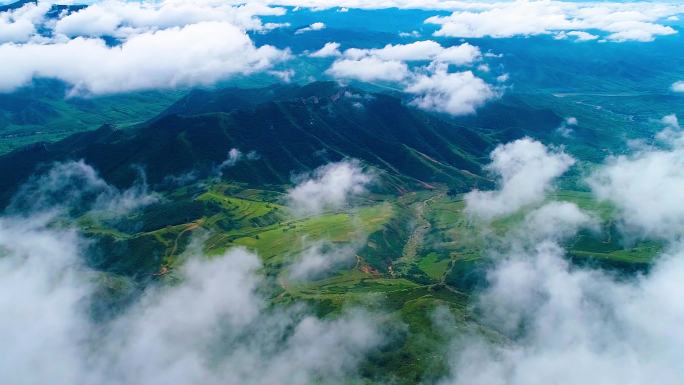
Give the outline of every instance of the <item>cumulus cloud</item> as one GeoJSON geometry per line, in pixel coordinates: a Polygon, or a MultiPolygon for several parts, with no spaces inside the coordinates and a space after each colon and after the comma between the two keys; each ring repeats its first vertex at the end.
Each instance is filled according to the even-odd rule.
{"type": "Polygon", "coordinates": [[[63,40],[64,38],[81,36],[92,37],[106,36],[124,39],[142,33],[189,25],[208,21],[227,22],[245,30],[266,31],[276,26],[273,22],[270,26],[261,24],[260,16],[279,16],[285,14],[286,9],[278,7],[272,7],[260,2],[253,2],[238,5],[214,0],[201,0],[197,1],[179,0],[146,1],[132,2],[117,0],[96,1],[85,7],[69,12],[53,13],[49,19],[44,16],[52,9],[53,1],[30,2],[18,9],[0,13],[0,37],[3,33],[11,38],[4,40],[16,43],[24,42],[32,38],[39,40],[63,40]]]}
{"type": "Polygon", "coordinates": [[[79,204],[85,195],[109,196],[111,188],[102,181],[92,169],[81,162],[68,162],[27,184],[34,187],[20,190],[28,196],[15,199],[43,199],[41,195],[60,194],[65,201],[56,208],[0,215],[0,310],[5,316],[0,318],[0,368],[4,381],[17,385],[47,383],[64,385],[77,383],[119,385],[135,383],[148,384],[233,384],[262,385],[276,383],[286,378],[301,384],[341,384],[358,379],[358,366],[368,353],[383,343],[384,335],[378,327],[380,316],[352,309],[324,319],[309,315],[306,307],[299,305],[271,306],[268,298],[269,286],[262,275],[259,257],[239,247],[219,255],[209,257],[201,254],[201,247],[189,247],[179,258],[179,265],[171,271],[172,281],[151,282],[109,315],[95,317],[104,290],[116,297],[122,277],[103,277],[105,273],[93,270],[85,264],[90,243],[65,221],[58,220],[59,209],[68,203],[79,204]]]}
{"type": "Polygon", "coordinates": [[[426,19],[427,23],[437,24],[441,27],[434,35],[454,37],[492,37],[497,38],[517,36],[525,36],[565,32],[565,36],[573,36],[580,40],[595,40],[595,35],[590,34],[585,30],[597,30],[605,33],[605,40],[618,42],[629,41],[651,41],[658,36],[674,34],[676,30],[671,27],[658,23],[658,21],[672,15],[684,12],[684,8],[678,5],[663,3],[613,3],[591,2],[581,3],[557,1],[531,1],[518,0],[509,2],[499,2],[469,6],[463,6],[448,16],[437,16],[426,19]]]}
{"type": "MultiPolygon", "coordinates": [[[[479,48],[468,43],[448,47],[444,47],[435,41],[427,40],[405,44],[387,45],[382,48],[366,49],[350,48],[341,53],[341,57],[334,62],[326,73],[334,77],[344,79],[355,79],[363,81],[385,81],[403,84],[405,92],[416,95],[411,103],[420,108],[457,115],[474,113],[476,108],[482,105],[487,101],[498,96],[498,91],[470,71],[449,72],[449,65],[469,65],[481,59],[483,55],[479,48]],[[406,62],[427,61],[428,65],[410,69],[406,62]]],[[[338,54],[337,47],[333,47],[338,54]]]]}
{"type": "Polygon", "coordinates": [[[306,27],[302,28],[299,29],[295,31],[295,34],[300,34],[312,31],[317,31],[322,30],[326,28],[325,24],[321,22],[315,22],[306,27]]]}
{"type": "Polygon", "coordinates": [[[38,32],[36,26],[42,23],[46,12],[50,9],[51,5],[47,2],[41,2],[39,3],[27,3],[20,8],[0,13],[0,43],[10,42],[21,43],[27,41],[38,32]]]}
{"type": "Polygon", "coordinates": [[[35,77],[57,78],[73,86],[72,93],[86,93],[99,94],[147,89],[211,84],[236,74],[247,74],[271,67],[274,63],[286,59],[289,54],[270,46],[256,47],[245,33],[234,25],[223,22],[203,22],[184,27],[139,34],[129,39],[120,46],[109,47],[101,39],[77,38],[65,42],[44,44],[0,45],[0,59],[3,63],[3,70],[0,76],[0,91],[10,91],[28,83],[35,77]]]}
{"type": "Polygon", "coordinates": [[[336,60],[326,72],[328,74],[336,78],[347,79],[355,79],[363,81],[401,81],[409,75],[409,70],[407,65],[403,62],[391,60],[384,60],[374,57],[365,57],[359,60],[346,59],[336,60]]]}
{"type": "Polygon", "coordinates": [[[492,191],[483,191],[475,190],[465,195],[466,211],[471,215],[486,220],[515,212],[525,206],[542,201],[552,186],[552,182],[576,162],[574,158],[559,149],[550,149],[540,142],[527,138],[523,138],[510,143],[498,146],[490,155],[492,162],[485,168],[498,177],[499,189],[492,191]]]}
{"type": "Polygon", "coordinates": [[[288,203],[294,211],[303,214],[316,214],[328,209],[340,208],[346,205],[350,199],[363,193],[374,177],[362,169],[358,161],[351,160],[332,163],[319,167],[310,174],[299,178],[300,180],[297,185],[288,191],[287,198],[288,203]]]}
{"type": "Polygon", "coordinates": [[[256,2],[235,6],[229,3],[212,0],[188,1],[171,0],[131,2],[116,0],[108,0],[95,3],[85,8],[69,14],[58,19],[53,28],[55,33],[73,37],[78,36],[111,36],[124,38],[140,33],[176,27],[181,27],[207,21],[226,22],[247,30],[260,30],[264,28],[258,16],[276,16],[285,14],[284,8],[274,8],[256,2]]]}
{"type": "Polygon", "coordinates": [[[175,0],[131,2],[113,0],[95,3],[73,12],[63,12],[56,17],[46,18],[45,14],[52,8],[52,2],[29,3],[16,10],[0,13],[0,61],[4,63],[0,78],[0,92],[10,92],[31,82],[33,78],[52,78],[61,80],[71,85],[73,94],[101,94],[149,89],[213,84],[234,75],[263,71],[288,58],[289,53],[267,45],[256,48],[246,31],[264,31],[270,28],[262,24],[258,16],[285,14],[285,10],[260,3],[233,5],[213,0],[193,1],[175,0]],[[113,47],[111,38],[117,39],[113,47]]]}
{"type": "Polygon", "coordinates": [[[308,55],[311,57],[320,58],[341,56],[340,48],[340,44],[335,42],[328,42],[320,49],[308,55]]]}
{"type": "Polygon", "coordinates": [[[479,48],[468,43],[464,43],[460,45],[445,47],[434,41],[430,40],[426,40],[405,44],[387,45],[382,48],[370,49],[366,49],[350,48],[344,52],[344,57],[357,60],[366,57],[376,57],[383,60],[392,61],[433,61],[457,65],[465,65],[470,64],[480,59],[482,55],[479,48]]]}
{"type": "Polygon", "coordinates": [[[556,243],[547,241],[525,254],[510,255],[487,274],[490,286],[479,296],[478,310],[491,326],[504,333],[510,342],[498,344],[476,337],[462,341],[454,356],[452,377],[441,381],[442,385],[480,385],[499,384],[522,385],[556,383],[567,385],[596,384],[644,384],[657,378],[659,383],[669,385],[679,384],[684,373],[678,362],[683,350],[684,334],[680,332],[679,321],[684,315],[684,306],[671,294],[680,290],[684,271],[684,253],[680,249],[666,254],[647,276],[620,280],[598,270],[575,268],[563,258],[563,250],[556,243]]]}
{"type": "MultiPolygon", "coordinates": [[[[100,294],[110,280],[85,265],[89,243],[65,223],[55,226],[56,210],[46,209],[33,214],[23,210],[20,216],[0,215],[0,311],[7,316],[0,319],[1,356],[0,365],[4,380],[17,385],[42,383],[65,384],[128,384],[133,383],[178,384],[272,384],[286,377],[302,384],[340,383],[357,377],[357,367],[369,351],[383,343],[383,335],[377,326],[377,316],[351,309],[338,316],[322,319],[311,316],[303,306],[270,306],[264,292],[267,285],[259,272],[262,267],[258,256],[240,248],[229,250],[222,255],[209,257],[199,254],[201,247],[188,249],[180,260],[185,262],[173,271],[174,285],[159,282],[148,285],[132,301],[103,319],[93,317],[93,308],[101,299],[100,294]]],[[[20,191],[29,199],[42,199],[42,195],[58,194],[76,205],[87,195],[109,196],[111,188],[81,161],[61,164],[29,184],[35,187],[20,191]]]]}
{"type": "Polygon", "coordinates": [[[671,87],[672,91],[677,92],[684,92],[684,81],[676,81],[678,82],[674,82],[671,87]]]}
{"type": "Polygon", "coordinates": [[[293,76],[295,76],[295,71],[292,69],[287,69],[283,70],[271,70],[267,73],[277,78],[281,81],[285,83],[290,83],[292,80],[293,76]]]}
{"type": "MultiPolygon", "coordinates": [[[[368,49],[351,48],[344,51],[341,58],[335,61],[327,73],[336,78],[355,79],[366,81],[373,81],[377,80],[398,82],[403,81],[408,81],[413,74],[409,69],[405,62],[416,61],[428,61],[432,62],[431,66],[443,68],[447,64],[462,65],[471,64],[483,57],[478,47],[465,43],[456,46],[444,47],[435,41],[427,40],[405,44],[387,45],[382,48],[368,49]]],[[[321,51],[329,57],[331,53],[339,55],[338,46],[326,45],[321,51]]]]}
{"type": "Polygon", "coordinates": [[[411,103],[423,109],[448,113],[454,115],[472,114],[479,107],[489,100],[495,98],[498,94],[489,84],[469,71],[449,73],[445,67],[439,67],[432,73],[418,75],[404,90],[409,93],[417,95],[411,103]]]}
{"type": "Polygon", "coordinates": [[[678,117],[674,114],[670,114],[663,117],[660,121],[664,128],[664,129],[656,134],[656,139],[662,141],[671,145],[679,145],[684,144],[681,139],[684,139],[681,131],[681,127],[679,123],[678,117]]]}
{"type": "Polygon", "coordinates": [[[502,83],[504,83],[509,80],[510,76],[508,73],[505,73],[496,77],[497,82],[502,83]]]}
{"type": "Polygon", "coordinates": [[[399,36],[405,38],[412,37],[416,38],[421,36],[420,32],[417,31],[417,30],[413,30],[409,32],[401,32],[400,31],[399,36]]]}

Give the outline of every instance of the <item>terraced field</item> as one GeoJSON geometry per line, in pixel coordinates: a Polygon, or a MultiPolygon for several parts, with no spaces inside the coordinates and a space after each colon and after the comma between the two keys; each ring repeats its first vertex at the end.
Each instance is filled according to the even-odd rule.
{"type": "MultiPolygon", "coordinates": [[[[143,215],[129,219],[133,223],[143,222],[142,231],[128,225],[110,226],[106,219],[89,216],[79,219],[87,234],[111,253],[91,262],[109,272],[107,284],[114,291],[129,287],[129,272],[134,271],[133,278],[140,282],[159,279],[174,279],[174,271],[195,240],[201,240],[206,255],[217,255],[233,247],[244,247],[257,253],[263,261],[263,272],[270,283],[270,297],[274,304],[297,302],[306,304],[318,315],[337,313],[354,304],[380,309],[406,326],[411,333],[397,332],[400,347],[379,352],[364,370],[371,372],[381,370],[383,365],[393,365],[405,378],[421,379],[443,373],[446,364],[441,353],[440,337],[443,333],[427,315],[438,309],[449,309],[448,313],[464,328],[479,327],[468,305],[470,296],[482,283],[491,256],[483,252],[494,235],[499,236],[519,226],[529,208],[495,221],[484,227],[465,215],[462,195],[448,195],[446,190],[428,190],[396,196],[372,195],[360,206],[303,217],[296,216],[283,205],[283,190],[261,190],[242,185],[213,182],[200,187],[182,188],[171,193],[178,217],[168,216],[168,206],[161,211],[151,207],[143,215]],[[320,242],[339,248],[351,246],[349,260],[318,277],[303,280],[290,278],[290,268],[304,251],[320,242]],[[156,228],[144,229],[154,224],[156,228]]],[[[646,268],[662,246],[655,242],[643,241],[625,247],[613,222],[615,213],[612,207],[594,200],[585,192],[562,190],[551,195],[548,199],[573,202],[602,220],[600,233],[582,232],[567,244],[570,258],[580,264],[597,264],[629,273],[646,268]]],[[[483,333],[498,338],[494,332],[484,329],[483,333]]]]}

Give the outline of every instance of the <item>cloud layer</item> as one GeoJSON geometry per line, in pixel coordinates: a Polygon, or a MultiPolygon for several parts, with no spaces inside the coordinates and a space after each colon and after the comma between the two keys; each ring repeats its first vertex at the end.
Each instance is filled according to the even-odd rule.
{"type": "Polygon", "coordinates": [[[344,55],[346,58],[358,60],[366,57],[375,57],[382,60],[409,61],[438,61],[436,62],[458,65],[469,65],[482,57],[479,48],[468,43],[445,47],[434,41],[430,40],[424,40],[406,44],[387,45],[382,48],[370,49],[364,49],[352,48],[345,50],[344,55]]]}
{"type": "Polygon", "coordinates": [[[0,59],[3,63],[3,74],[0,78],[0,91],[10,91],[28,83],[35,77],[43,77],[59,79],[73,86],[72,93],[99,94],[157,88],[167,88],[205,84],[211,84],[236,74],[246,74],[265,69],[288,57],[288,53],[269,46],[256,47],[245,33],[234,25],[224,22],[203,22],[182,27],[175,27],[159,31],[142,33],[131,37],[118,47],[108,47],[103,40],[79,37],[67,41],[48,44],[28,43],[21,45],[0,45],[0,59]]]}
{"type": "MultiPolygon", "coordinates": [[[[276,22],[262,23],[261,16],[283,16],[287,11],[278,4],[330,9],[331,3],[317,0],[267,1],[242,4],[212,0],[191,1],[175,0],[131,2],[118,0],[105,0],[71,12],[50,13],[52,2],[29,3],[18,9],[0,13],[0,61],[6,63],[0,78],[0,92],[12,91],[39,76],[63,80],[73,87],[73,94],[102,94],[138,90],[212,84],[232,76],[267,70],[288,57],[287,50],[281,51],[269,46],[255,47],[247,32],[263,32],[289,24],[276,22]]],[[[657,2],[611,3],[600,2],[522,1],[486,3],[440,2],[433,0],[409,1],[397,0],[380,3],[370,1],[346,0],[333,6],[370,9],[391,7],[453,10],[453,15],[429,17],[425,22],[440,25],[437,36],[462,37],[501,37],[553,34],[557,39],[570,38],[580,41],[648,41],[677,32],[663,21],[684,12],[684,6],[657,2]]],[[[390,45],[376,49],[350,49],[328,72],[335,77],[371,81],[404,81],[412,76],[404,62],[424,60],[456,65],[469,65],[480,58],[479,50],[468,43],[444,48],[434,41],[426,40],[403,45],[390,45]]],[[[295,31],[299,33],[324,29],[325,23],[316,22],[295,31]]],[[[328,51],[314,52],[313,57],[342,55],[333,47],[328,45],[328,51]]],[[[287,71],[274,71],[275,75],[290,79],[287,71]]]]}
{"type": "MultiPolygon", "coordinates": [[[[617,274],[598,269],[578,267],[567,259],[562,244],[581,229],[591,229],[597,226],[596,219],[570,202],[550,202],[526,215],[520,226],[503,235],[502,244],[490,243],[488,250],[493,263],[487,274],[487,285],[476,297],[475,310],[484,324],[500,334],[488,340],[477,333],[458,337],[453,349],[451,375],[441,381],[441,385],[489,385],[493,384],[528,385],[555,383],[564,385],[599,384],[642,384],[656,380],[659,384],[674,385],[680,383],[684,372],[678,361],[684,351],[684,334],[679,326],[684,316],[684,306],[675,294],[684,289],[684,249],[681,240],[684,230],[681,211],[675,201],[682,196],[678,146],[667,149],[642,149],[631,155],[609,159],[592,177],[592,184],[598,197],[613,202],[625,220],[642,236],[660,238],[666,245],[665,252],[656,259],[649,272],[642,275],[617,274]]],[[[543,151],[548,156],[561,156],[543,151]]]]}
{"type": "Polygon", "coordinates": [[[350,311],[338,317],[324,320],[308,315],[297,308],[269,308],[264,297],[257,292],[263,283],[258,272],[260,262],[257,256],[242,249],[235,249],[211,258],[190,253],[182,267],[174,273],[180,283],[173,285],[154,285],[146,289],[136,301],[122,310],[112,319],[94,322],[88,306],[98,293],[98,274],[82,265],[83,242],[75,231],[50,228],[46,217],[21,218],[1,217],[0,224],[0,310],[5,316],[0,319],[1,359],[0,366],[4,381],[14,384],[131,384],[234,384],[263,385],[280,382],[284,377],[300,384],[341,384],[356,376],[356,368],[367,352],[382,343],[382,334],[376,327],[372,316],[361,312],[350,311]]]}
{"type": "Polygon", "coordinates": [[[299,384],[341,384],[358,378],[358,366],[370,351],[382,345],[385,335],[377,328],[378,316],[352,308],[325,319],[311,316],[303,305],[269,306],[269,285],[260,271],[262,266],[258,256],[241,248],[230,249],[221,255],[209,257],[201,253],[201,245],[191,246],[179,257],[179,265],[170,272],[172,279],[151,282],[125,303],[118,303],[110,315],[94,318],[94,310],[106,292],[108,297],[137,286],[126,278],[110,275],[90,269],[85,263],[91,243],[70,226],[66,216],[70,207],[82,211],[112,213],[113,204],[127,199],[129,193],[116,190],[101,179],[93,169],[82,162],[61,163],[28,182],[13,203],[31,199],[37,201],[16,214],[11,211],[0,216],[0,312],[6,316],[0,318],[0,369],[4,381],[17,385],[46,383],[57,384],[203,384],[268,385],[289,379],[299,384]]]}
{"type": "Polygon", "coordinates": [[[684,334],[680,332],[679,321],[684,315],[684,308],[673,294],[681,289],[681,279],[684,275],[684,252],[680,250],[661,256],[662,260],[647,277],[620,281],[597,270],[576,269],[564,259],[563,250],[556,243],[547,241],[524,253],[511,253],[488,274],[490,286],[480,297],[479,310],[491,325],[503,331],[512,342],[492,344],[480,338],[462,340],[465,347],[454,356],[452,377],[443,381],[442,385],[488,385],[495,384],[528,385],[555,383],[566,385],[597,384],[643,384],[657,379],[659,384],[678,385],[684,373],[678,362],[683,350],[684,334]]]}

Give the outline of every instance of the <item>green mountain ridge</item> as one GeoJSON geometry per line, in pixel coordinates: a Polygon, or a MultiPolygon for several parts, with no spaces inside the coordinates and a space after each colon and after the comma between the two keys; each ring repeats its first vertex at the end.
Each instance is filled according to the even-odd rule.
{"type": "Polygon", "coordinates": [[[381,170],[397,183],[397,188],[426,187],[433,183],[442,183],[458,191],[465,191],[475,185],[489,183],[481,174],[481,165],[496,142],[486,131],[460,126],[450,121],[406,106],[400,99],[382,94],[369,94],[328,83],[314,83],[304,87],[273,88],[269,101],[250,96],[260,92],[244,91],[194,92],[149,122],[130,129],[119,129],[107,124],[94,131],[75,134],[59,142],[35,144],[0,157],[0,180],[1,200],[6,202],[20,184],[34,172],[54,162],[82,159],[97,169],[106,180],[118,186],[127,186],[137,178],[137,166],[143,168],[151,185],[162,185],[166,177],[195,172],[201,177],[211,175],[234,148],[246,154],[252,152],[256,159],[245,159],[234,166],[221,170],[225,179],[254,184],[289,184],[294,174],[309,171],[328,162],[354,157],[371,166],[381,170]]]}

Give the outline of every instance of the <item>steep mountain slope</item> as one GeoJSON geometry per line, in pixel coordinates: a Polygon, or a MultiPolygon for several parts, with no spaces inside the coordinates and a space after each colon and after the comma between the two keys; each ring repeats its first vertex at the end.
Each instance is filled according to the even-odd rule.
{"type": "Polygon", "coordinates": [[[262,185],[290,183],[293,173],[305,172],[328,162],[348,158],[357,158],[380,170],[400,188],[415,186],[427,187],[432,183],[444,183],[457,190],[464,190],[488,181],[479,177],[482,162],[493,145],[491,139],[483,133],[408,107],[400,100],[390,96],[364,93],[329,83],[315,83],[301,88],[284,88],[272,94],[276,99],[263,103],[253,103],[237,91],[231,100],[243,100],[238,110],[230,103],[218,103],[226,98],[208,92],[208,103],[197,102],[201,113],[196,112],[187,101],[177,103],[173,109],[177,113],[167,113],[135,129],[122,130],[106,125],[95,131],[77,134],[54,144],[38,144],[0,157],[0,188],[3,202],[7,201],[16,187],[38,168],[56,161],[83,159],[94,167],[110,182],[120,186],[128,185],[137,177],[139,167],[145,170],[149,182],[158,187],[169,177],[193,173],[198,177],[216,175],[232,148],[251,155],[231,167],[225,167],[220,170],[226,179],[262,185]]]}
{"type": "Polygon", "coordinates": [[[114,122],[118,125],[127,126],[147,121],[166,109],[185,93],[177,90],[161,91],[150,91],[102,96],[94,98],[73,96],[68,96],[68,86],[58,81],[43,79],[34,81],[28,86],[10,93],[0,93],[0,154],[4,154],[27,145],[39,142],[54,142],[65,138],[72,134],[96,129],[106,122],[114,122]]]}

